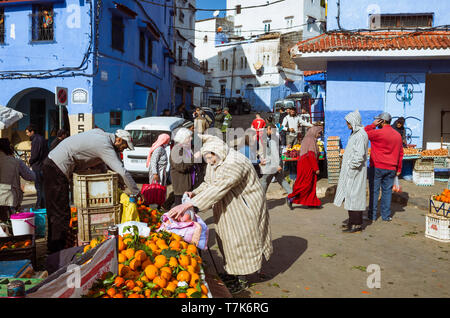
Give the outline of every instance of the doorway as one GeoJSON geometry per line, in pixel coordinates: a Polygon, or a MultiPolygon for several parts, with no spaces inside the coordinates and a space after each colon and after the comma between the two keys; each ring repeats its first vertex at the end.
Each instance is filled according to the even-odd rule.
{"type": "Polygon", "coordinates": [[[46,116],[45,117],[46,111],[46,106],[45,99],[31,99],[30,102],[30,124],[35,126],[37,130],[37,133],[41,135],[41,136],[45,136],[46,116]]]}

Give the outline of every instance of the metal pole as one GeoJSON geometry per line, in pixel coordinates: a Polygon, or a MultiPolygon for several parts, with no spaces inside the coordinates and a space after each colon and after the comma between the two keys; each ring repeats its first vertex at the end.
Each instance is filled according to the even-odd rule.
{"type": "Polygon", "coordinates": [[[62,129],[62,107],[63,106],[59,105],[59,129],[62,129]]]}
{"type": "Polygon", "coordinates": [[[233,89],[234,73],[235,59],[236,47],[233,48],[233,53],[232,70],[231,83],[230,96],[230,100],[231,100],[233,93],[233,89]]]}

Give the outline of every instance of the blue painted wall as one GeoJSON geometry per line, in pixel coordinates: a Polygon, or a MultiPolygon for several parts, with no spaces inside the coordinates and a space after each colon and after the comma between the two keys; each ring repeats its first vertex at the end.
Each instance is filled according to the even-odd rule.
{"type": "MultiPolygon", "coordinates": [[[[401,74],[412,75],[419,81],[418,86],[422,90],[415,93],[410,105],[406,105],[406,116],[418,116],[423,125],[423,113],[425,109],[425,96],[426,92],[425,81],[427,74],[450,73],[450,62],[445,60],[429,61],[399,61],[345,62],[329,62],[328,65],[326,94],[327,98],[325,110],[326,125],[325,132],[326,137],[331,136],[340,136],[345,148],[349,134],[344,118],[346,114],[357,109],[361,112],[364,126],[374,122],[373,117],[384,111],[390,112],[394,116],[402,116],[403,104],[393,97],[387,92],[390,85],[392,74],[401,74]]],[[[422,133],[420,127],[414,127],[414,137],[419,134],[421,138],[414,138],[413,143],[421,147],[422,133]]],[[[406,124],[413,127],[419,122],[415,119],[408,119],[406,124]]]]}
{"type": "MultiPolygon", "coordinates": [[[[433,26],[448,25],[450,20],[450,1],[444,0],[430,0],[422,1],[400,0],[393,1],[389,0],[340,0],[340,21],[341,27],[348,30],[359,29],[365,29],[369,28],[369,15],[376,12],[381,14],[422,13],[434,13],[434,21],[433,26]]],[[[337,18],[337,0],[328,0],[327,27],[328,30],[334,30],[338,29],[337,18]]]]}
{"type": "MultiPolygon", "coordinates": [[[[115,2],[125,5],[138,14],[135,19],[124,19],[125,31],[124,53],[111,49],[111,21],[113,1],[109,0],[87,2],[83,0],[46,1],[54,6],[54,42],[31,42],[31,24],[32,2],[23,4],[0,3],[5,12],[5,43],[0,45],[0,82],[2,89],[0,93],[0,104],[20,109],[28,115],[30,111],[29,100],[32,96],[46,99],[46,118],[50,110],[56,109],[53,100],[56,86],[68,87],[70,97],[72,90],[79,88],[85,89],[88,93],[88,100],[86,104],[74,104],[69,98],[68,114],[93,113],[96,125],[108,131],[113,131],[119,127],[110,127],[109,114],[111,110],[122,110],[122,127],[139,115],[156,114],[169,105],[172,94],[171,76],[168,52],[173,38],[173,19],[170,8],[172,1],[154,0],[168,7],[159,6],[134,0],[119,0],[115,2]],[[139,61],[139,27],[145,27],[144,21],[154,21],[155,28],[161,32],[160,40],[153,41],[153,65],[149,66],[139,61]],[[98,70],[94,59],[96,31],[98,31],[98,70]],[[148,92],[152,92],[152,96],[155,102],[153,109],[147,110],[148,92]],[[101,18],[97,28],[95,24],[98,4],[101,18]],[[24,76],[11,76],[11,71],[24,76]],[[107,75],[107,79],[102,78],[102,73],[107,75]],[[135,85],[138,81],[145,86],[135,85]]],[[[29,117],[25,117],[20,123],[18,130],[29,124],[29,117]]],[[[45,128],[49,129],[48,119],[45,128]]]]}

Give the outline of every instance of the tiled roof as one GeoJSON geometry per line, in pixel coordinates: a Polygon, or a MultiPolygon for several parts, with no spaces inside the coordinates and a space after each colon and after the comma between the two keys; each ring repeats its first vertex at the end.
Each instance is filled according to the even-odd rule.
{"type": "Polygon", "coordinates": [[[421,31],[417,32],[380,32],[336,33],[323,34],[314,38],[300,42],[293,48],[299,51],[297,52],[306,53],[331,52],[336,51],[370,51],[418,49],[446,49],[450,48],[450,31],[421,31]]]}
{"type": "Polygon", "coordinates": [[[327,72],[324,70],[319,70],[317,71],[304,71],[304,74],[303,74],[305,77],[318,74],[325,73],[327,72]]]}

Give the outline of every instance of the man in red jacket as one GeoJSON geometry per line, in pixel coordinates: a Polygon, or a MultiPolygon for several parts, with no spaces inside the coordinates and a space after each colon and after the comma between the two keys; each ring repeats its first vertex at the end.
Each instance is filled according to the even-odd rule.
{"type": "Polygon", "coordinates": [[[377,210],[379,193],[381,188],[382,193],[380,206],[382,221],[391,221],[391,208],[392,190],[395,177],[401,175],[403,155],[403,145],[401,135],[390,126],[392,116],[388,113],[384,112],[375,118],[375,120],[372,124],[365,127],[365,131],[367,132],[371,146],[369,177],[369,182],[370,194],[368,216],[374,222],[377,218],[377,210]]]}

